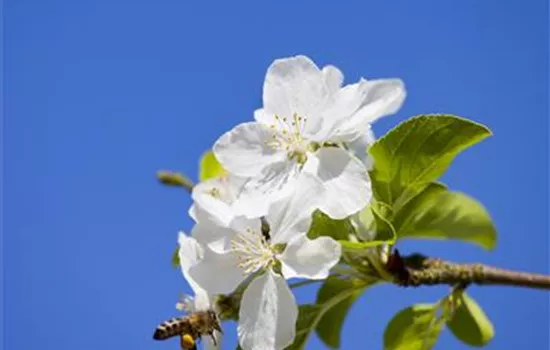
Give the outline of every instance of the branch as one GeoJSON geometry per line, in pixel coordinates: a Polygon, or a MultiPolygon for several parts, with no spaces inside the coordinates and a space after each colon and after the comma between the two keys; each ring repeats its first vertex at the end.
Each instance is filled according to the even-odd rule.
{"type": "Polygon", "coordinates": [[[157,177],[160,182],[165,185],[171,186],[182,187],[186,189],[190,193],[192,192],[194,185],[193,181],[188,178],[183,174],[169,171],[157,171],[157,177]]]}
{"type": "Polygon", "coordinates": [[[415,287],[427,285],[437,285],[441,284],[454,285],[466,285],[470,284],[485,285],[491,285],[514,286],[538,289],[550,290],[550,276],[541,274],[522,272],[503,269],[482,264],[461,264],[423,256],[419,254],[415,254],[405,257],[401,257],[396,249],[388,260],[387,269],[394,276],[396,284],[406,287],[415,287]]]}

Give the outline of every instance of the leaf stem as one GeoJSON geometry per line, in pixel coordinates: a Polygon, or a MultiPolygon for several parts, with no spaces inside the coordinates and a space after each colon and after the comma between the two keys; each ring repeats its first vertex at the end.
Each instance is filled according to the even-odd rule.
{"type": "Polygon", "coordinates": [[[290,283],[289,286],[291,289],[296,288],[298,288],[307,285],[317,283],[324,281],[325,280],[303,280],[305,281],[293,282],[295,283],[290,283]]]}

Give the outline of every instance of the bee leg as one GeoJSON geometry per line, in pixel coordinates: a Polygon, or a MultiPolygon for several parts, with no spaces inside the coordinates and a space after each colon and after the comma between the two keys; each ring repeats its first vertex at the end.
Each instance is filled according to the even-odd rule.
{"type": "Polygon", "coordinates": [[[209,332],[211,333],[208,333],[212,340],[214,346],[215,346],[219,345],[217,344],[217,340],[214,334],[214,332],[209,332]]]}
{"type": "Polygon", "coordinates": [[[222,328],[221,328],[220,324],[214,324],[213,327],[214,329],[223,334],[222,328]]]}
{"type": "Polygon", "coordinates": [[[180,337],[180,346],[182,350],[197,350],[196,342],[195,341],[193,337],[189,334],[181,334],[180,337]]]}

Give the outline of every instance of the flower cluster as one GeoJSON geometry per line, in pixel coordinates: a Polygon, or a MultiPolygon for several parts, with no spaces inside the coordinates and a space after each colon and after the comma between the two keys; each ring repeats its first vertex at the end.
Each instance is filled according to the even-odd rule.
{"type": "Polygon", "coordinates": [[[213,148],[214,154],[228,174],[199,183],[193,190],[190,214],[195,222],[190,237],[180,232],[180,260],[183,273],[196,294],[195,307],[202,308],[210,307],[210,296],[230,293],[240,286],[244,286],[239,312],[238,337],[242,349],[267,350],[282,349],[293,343],[298,312],[296,301],[286,281],[293,278],[325,279],[341,257],[341,245],[328,235],[312,239],[307,236],[314,210],[320,210],[333,219],[343,219],[354,215],[370,203],[372,193],[368,172],[371,164],[364,150],[374,139],[370,125],[381,117],[395,113],[400,108],[405,96],[404,84],[398,79],[364,80],[343,87],[343,73],[332,65],[320,69],[306,56],[297,56],[275,60],[268,69],[263,88],[263,108],[254,111],[254,120],[237,125],[218,139],[213,148]]]}

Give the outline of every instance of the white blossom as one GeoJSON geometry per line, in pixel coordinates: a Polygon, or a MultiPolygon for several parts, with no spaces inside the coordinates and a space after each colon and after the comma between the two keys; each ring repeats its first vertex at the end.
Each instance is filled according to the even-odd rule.
{"type": "Polygon", "coordinates": [[[243,123],[221,136],[215,144],[213,149],[217,159],[230,172],[238,176],[249,178],[241,194],[241,210],[250,217],[264,214],[269,203],[287,195],[292,192],[292,184],[303,171],[312,174],[324,184],[318,196],[324,197],[319,203],[321,210],[333,218],[343,218],[360,210],[370,201],[372,194],[367,169],[346,147],[369,132],[371,123],[383,116],[395,113],[400,108],[406,92],[400,79],[361,80],[357,83],[342,87],[343,75],[337,68],[330,66],[320,69],[308,58],[303,55],[274,61],[267,71],[263,91],[263,108],[255,111],[255,121],[243,123]]]}
{"type": "MultiPolygon", "coordinates": [[[[182,273],[193,291],[194,296],[187,295],[183,295],[180,301],[176,304],[176,308],[181,311],[186,311],[190,313],[212,309],[216,310],[216,306],[212,302],[210,295],[189,275],[189,269],[203,259],[204,253],[204,249],[194,238],[187,236],[184,232],[180,232],[178,237],[180,266],[182,273]]],[[[213,335],[216,339],[216,346],[210,337],[204,337],[204,346],[205,350],[216,350],[220,349],[221,335],[218,331],[214,331],[213,335]]]]}
{"type": "Polygon", "coordinates": [[[198,183],[193,189],[192,194],[192,198],[194,202],[189,211],[190,216],[197,222],[203,217],[213,218],[221,224],[227,226],[235,217],[238,212],[235,208],[238,203],[239,196],[246,179],[235,176],[231,174],[225,174],[225,175],[198,183]]]}
{"type": "Polygon", "coordinates": [[[374,165],[374,160],[371,155],[367,152],[370,147],[377,140],[371,128],[370,127],[365,133],[355,140],[349,144],[349,149],[353,154],[356,157],[361,160],[365,167],[368,171],[372,170],[374,165]]]}
{"type": "Polygon", "coordinates": [[[317,206],[320,183],[309,175],[305,174],[298,179],[294,194],[279,199],[270,205],[265,218],[270,227],[269,236],[263,235],[260,218],[251,219],[243,216],[236,217],[227,228],[222,226],[218,220],[199,220],[193,230],[193,236],[205,246],[202,259],[189,270],[190,277],[211,294],[225,294],[233,292],[235,288],[248,278],[253,278],[243,294],[239,314],[238,332],[240,344],[244,349],[265,350],[282,349],[291,344],[295,336],[295,327],[298,311],[295,299],[284,279],[294,278],[323,279],[327,277],[331,268],[340,260],[341,246],[330,237],[322,237],[312,240],[305,235],[311,223],[312,212],[317,206]]]}

